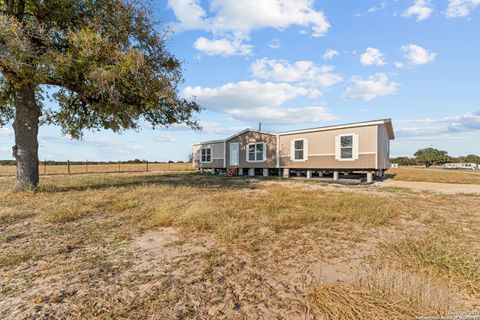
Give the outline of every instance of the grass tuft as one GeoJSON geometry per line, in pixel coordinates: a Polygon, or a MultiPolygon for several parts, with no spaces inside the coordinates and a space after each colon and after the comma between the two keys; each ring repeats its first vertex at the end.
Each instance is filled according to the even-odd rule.
{"type": "Polygon", "coordinates": [[[344,283],[335,283],[317,286],[308,294],[307,301],[307,314],[314,318],[319,318],[328,320],[332,319],[353,320],[385,320],[396,319],[401,320],[413,319],[417,316],[425,313],[428,309],[423,306],[416,304],[404,297],[395,294],[391,295],[387,294],[381,290],[374,288],[367,288],[355,285],[344,283]]]}
{"type": "Polygon", "coordinates": [[[480,255],[478,251],[472,250],[475,246],[470,246],[466,243],[465,239],[461,239],[461,234],[455,234],[455,232],[448,234],[439,231],[435,233],[430,233],[423,237],[419,238],[409,237],[386,245],[384,251],[406,269],[423,273],[437,278],[450,285],[464,289],[471,293],[476,294],[480,294],[480,255]]]}

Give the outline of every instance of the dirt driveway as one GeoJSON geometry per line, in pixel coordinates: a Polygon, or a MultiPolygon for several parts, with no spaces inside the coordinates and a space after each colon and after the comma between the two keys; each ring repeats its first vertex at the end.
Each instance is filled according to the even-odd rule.
{"type": "Polygon", "coordinates": [[[385,181],[375,184],[376,186],[385,187],[393,187],[408,188],[419,191],[430,191],[449,194],[467,193],[480,194],[480,185],[470,184],[460,184],[438,183],[427,182],[405,181],[399,181],[390,179],[385,181]]]}

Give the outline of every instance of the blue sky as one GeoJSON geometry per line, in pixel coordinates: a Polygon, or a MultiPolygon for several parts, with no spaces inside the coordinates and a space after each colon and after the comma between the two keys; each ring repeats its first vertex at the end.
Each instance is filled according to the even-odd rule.
{"type": "MultiPolygon", "coordinates": [[[[283,0],[170,0],[159,1],[154,10],[156,17],[173,32],[168,42],[168,49],[184,63],[184,81],[179,93],[187,97],[194,96],[205,109],[198,117],[203,127],[203,132],[195,132],[181,126],[168,129],[152,130],[146,124],[140,132],[128,131],[118,135],[107,131],[87,132],[83,141],[74,141],[62,136],[57,127],[41,127],[39,136],[41,159],[66,160],[124,160],[136,158],[161,161],[187,159],[193,142],[221,138],[247,127],[257,127],[260,120],[267,131],[279,131],[384,118],[392,118],[397,137],[391,146],[392,156],[411,155],[419,148],[430,146],[446,150],[452,155],[480,154],[480,36],[480,0],[337,1],[283,0]]],[[[14,136],[10,127],[0,128],[0,159],[10,159],[14,136]]]]}

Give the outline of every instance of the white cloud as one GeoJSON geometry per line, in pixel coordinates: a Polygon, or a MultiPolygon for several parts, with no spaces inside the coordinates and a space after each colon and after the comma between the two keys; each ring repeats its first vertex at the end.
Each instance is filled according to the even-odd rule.
{"type": "Polygon", "coordinates": [[[176,140],[177,139],[173,136],[169,134],[161,134],[153,137],[153,140],[157,142],[175,142],[176,140]]]}
{"type": "MultiPolygon", "coordinates": [[[[226,124],[212,121],[203,121],[198,121],[201,128],[202,133],[218,135],[226,135],[234,133],[245,129],[245,126],[226,126],[226,124]]],[[[166,128],[161,128],[162,132],[179,131],[192,131],[191,127],[185,124],[176,124],[166,128]]],[[[147,124],[145,127],[151,129],[152,127],[147,124]]],[[[169,134],[166,135],[169,136],[169,134]]]]}
{"type": "Polygon", "coordinates": [[[199,37],[194,44],[194,48],[208,55],[219,55],[223,56],[242,55],[252,55],[252,45],[244,44],[242,39],[213,39],[211,40],[204,37],[199,37]]]}
{"type": "Polygon", "coordinates": [[[202,29],[209,28],[208,21],[206,21],[206,13],[200,5],[199,0],[169,0],[168,5],[173,11],[179,22],[175,26],[179,28],[187,30],[192,29],[202,29]]]}
{"type": "Polygon", "coordinates": [[[204,87],[186,87],[183,92],[184,96],[195,96],[198,103],[206,108],[207,110],[230,115],[233,119],[242,121],[272,123],[280,124],[303,123],[327,120],[334,118],[324,107],[318,106],[287,108],[280,106],[284,103],[299,97],[312,97],[312,91],[315,95],[315,90],[284,83],[263,82],[255,81],[243,81],[235,83],[230,83],[217,87],[212,88],[204,87]]]}
{"type": "Polygon", "coordinates": [[[399,69],[401,69],[405,67],[405,64],[401,62],[395,62],[395,67],[399,69]]]}
{"type": "Polygon", "coordinates": [[[406,9],[402,14],[403,17],[409,17],[416,16],[417,21],[421,21],[429,18],[431,14],[433,11],[431,0],[414,0],[414,1],[413,5],[406,9]]]}
{"type": "Polygon", "coordinates": [[[243,81],[235,83],[228,83],[218,87],[208,88],[210,87],[186,87],[182,93],[187,97],[194,96],[200,104],[208,110],[220,112],[225,112],[225,110],[238,109],[244,110],[266,106],[277,106],[287,101],[300,96],[311,96],[312,90],[305,88],[295,86],[285,83],[260,82],[255,80],[253,81],[243,81]]]}
{"type": "Polygon", "coordinates": [[[256,109],[255,112],[243,112],[239,110],[232,111],[232,115],[235,119],[250,122],[256,122],[260,121],[265,124],[294,124],[317,123],[324,121],[333,120],[337,118],[324,107],[320,106],[308,106],[306,107],[285,108],[273,107],[261,107],[256,109]]]}
{"type": "Polygon", "coordinates": [[[465,115],[447,117],[439,118],[429,118],[409,120],[400,120],[397,122],[403,125],[422,124],[422,125],[429,124],[427,125],[436,124],[448,124],[451,130],[480,130],[480,109],[479,111],[463,114],[465,115]]]}
{"type": "Polygon", "coordinates": [[[236,39],[247,39],[250,33],[254,30],[266,28],[273,28],[281,30],[294,25],[309,29],[310,34],[314,37],[321,37],[329,30],[330,24],[323,12],[315,9],[313,0],[241,0],[211,0],[208,12],[201,6],[199,0],[168,0],[168,6],[172,9],[178,21],[173,24],[173,28],[179,30],[203,30],[211,33],[216,36],[227,35],[236,39]]]}
{"type": "Polygon", "coordinates": [[[228,135],[233,134],[242,130],[245,129],[245,126],[225,126],[225,123],[221,123],[210,121],[200,121],[200,125],[202,128],[202,132],[207,134],[222,135],[228,135]]]}
{"type": "Polygon", "coordinates": [[[405,57],[413,63],[419,65],[428,63],[436,59],[437,53],[431,53],[427,50],[420,46],[414,44],[411,44],[407,45],[402,45],[401,50],[405,53],[405,57]]]}
{"type": "Polygon", "coordinates": [[[331,49],[327,49],[324,54],[323,57],[324,60],[329,60],[339,55],[339,52],[335,50],[331,49]]]}
{"type": "Polygon", "coordinates": [[[332,86],[342,81],[342,77],[336,74],[330,72],[334,70],[334,66],[317,66],[311,61],[298,61],[291,63],[285,60],[269,59],[266,58],[257,60],[252,64],[251,69],[254,76],[260,79],[280,82],[299,83],[303,85],[308,85],[326,87],[332,86]]]}
{"type": "Polygon", "coordinates": [[[342,97],[343,99],[360,100],[368,101],[377,97],[395,94],[397,90],[398,84],[390,81],[387,75],[383,73],[379,73],[368,77],[369,78],[364,79],[357,77],[352,77],[351,83],[343,94],[342,97]]]}
{"type": "Polygon", "coordinates": [[[447,135],[475,131],[480,131],[480,110],[478,111],[464,114],[459,116],[455,116],[440,118],[429,118],[409,120],[402,120],[396,121],[399,127],[396,131],[400,137],[413,137],[424,136],[447,135]]]}
{"type": "Polygon", "coordinates": [[[386,64],[383,53],[382,53],[379,49],[370,47],[366,49],[365,53],[361,54],[360,61],[362,65],[370,65],[381,66],[386,64]]]}
{"type": "Polygon", "coordinates": [[[459,17],[463,17],[467,16],[480,4],[480,0],[449,0],[449,2],[446,13],[445,13],[447,17],[454,18],[459,17]]]}
{"type": "Polygon", "coordinates": [[[386,0],[385,1],[381,1],[378,5],[370,7],[365,13],[357,13],[353,16],[359,17],[363,17],[380,10],[382,10],[386,8],[388,4],[388,1],[386,0]]]}
{"type": "Polygon", "coordinates": [[[330,25],[322,11],[314,10],[314,0],[244,0],[240,1],[236,0],[212,0],[211,5],[212,12],[216,13],[212,18],[212,24],[215,30],[223,30],[236,32],[249,33],[251,30],[271,27],[281,30],[292,25],[297,25],[310,28],[312,36],[316,37],[323,36],[329,29],[330,25]]]}
{"type": "Polygon", "coordinates": [[[273,49],[279,49],[280,47],[280,40],[278,39],[272,39],[268,44],[269,47],[273,49]]]}

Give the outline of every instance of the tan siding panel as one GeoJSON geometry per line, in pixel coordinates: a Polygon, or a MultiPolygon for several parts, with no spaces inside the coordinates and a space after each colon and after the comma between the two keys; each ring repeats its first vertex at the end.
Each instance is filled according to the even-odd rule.
{"type": "Polygon", "coordinates": [[[274,135],[255,132],[247,131],[241,135],[233,138],[227,141],[226,160],[227,167],[229,167],[230,148],[230,143],[239,143],[239,168],[276,168],[276,136],[274,135]],[[262,162],[247,162],[247,144],[256,142],[266,142],[266,161],[262,162]]]}
{"type": "Polygon", "coordinates": [[[389,138],[387,129],[385,125],[379,125],[378,128],[378,168],[381,169],[387,169],[389,166],[389,154],[390,140],[389,138]]]}
{"type": "Polygon", "coordinates": [[[214,168],[223,168],[224,146],[223,142],[218,143],[214,143],[199,145],[194,145],[193,147],[194,157],[194,161],[195,167],[214,168]],[[212,148],[212,163],[201,163],[201,148],[208,147],[212,148]]]}
{"type": "Polygon", "coordinates": [[[337,168],[366,169],[375,168],[376,157],[375,156],[376,151],[377,125],[369,126],[313,132],[285,135],[280,136],[281,167],[304,168],[318,168],[333,169],[337,168]],[[344,134],[358,134],[359,151],[359,159],[352,161],[339,161],[335,159],[335,137],[344,134]],[[290,160],[291,150],[291,141],[295,139],[308,139],[308,152],[309,156],[307,161],[294,161],[290,160]]]}

